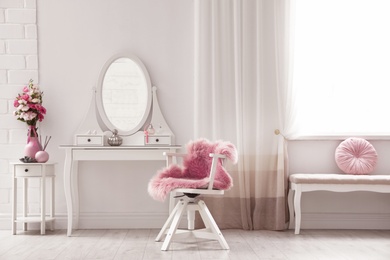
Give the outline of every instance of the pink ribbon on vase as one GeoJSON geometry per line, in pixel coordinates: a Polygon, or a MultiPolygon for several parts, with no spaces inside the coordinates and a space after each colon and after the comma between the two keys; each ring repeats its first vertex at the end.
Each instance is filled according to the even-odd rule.
{"type": "Polygon", "coordinates": [[[35,126],[30,126],[30,130],[29,128],[28,133],[27,143],[31,142],[30,141],[31,133],[31,129],[36,137],[37,136],[36,129],[35,131],[35,126]]]}

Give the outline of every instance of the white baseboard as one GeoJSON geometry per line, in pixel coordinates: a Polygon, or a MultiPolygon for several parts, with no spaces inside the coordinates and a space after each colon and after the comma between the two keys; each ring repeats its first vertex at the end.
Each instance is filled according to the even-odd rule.
{"type": "MultiPolygon", "coordinates": [[[[81,229],[131,229],[154,228],[161,228],[169,215],[166,213],[136,213],[130,212],[128,213],[84,213],[80,214],[79,227],[81,229]]],[[[56,214],[55,229],[67,229],[67,217],[65,213],[60,214],[56,214]]],[[[0,230],[11,230],[11,215],[1,214],[0,217],[0,230]]],[[[40,227],[38,223],[29,223],[29,229],[38,230],[40,227]]],[[[21,225],[17,228],[21,229],[21,225]]]]}
{"type": "MultiPolygon", "coordinates": [[[[390,230],[390,214],[349,213],[302,213],[301,229],[367,229],[390,230]]],[[[82,213],[80,216],[79,229],[131,229],[154,228],[161,228],[168,216],[167,213],[82,213]]],[[[0,214],[0,230],[11,230],[11,215],[0,214]]],[[[67,229],[67,216],[64,214],[56,214],[55,229],[67,229]]],[[[40,229],[39,224],[33,223],[28,225],[30,229],[40,229]]],[[[294,219],[290,223],[290,228],[294,229],[294,219]]]]}
{"type": "Polygon", "coordinates": [[[85,213],[80,215],[79,228],[82,229],[109,229],[119,229],[123,228],[127,229],[146,228],[161,228],[165,222],[168,216],[168,213],[85,213]]]}
{"type": "MultiPolygon", "coordinates": [[[[390,230],[390,214],[383,214],[377,213],[373,214],[369,213],[302,213],[301,229],[363,229],[386,230],[390,230]]],[[[295,227],[294,218],[290,222],[290,229],[293,229],[295,227]]]]}

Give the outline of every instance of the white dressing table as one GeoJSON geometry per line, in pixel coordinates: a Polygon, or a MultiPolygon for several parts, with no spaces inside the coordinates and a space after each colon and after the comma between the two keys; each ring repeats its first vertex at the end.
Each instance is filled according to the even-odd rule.
{"type": "Polygon", "coordinates": [[[111,146],[88,146],[66,145],[61,145],[60,148],[65,150],[66,154],[64,166],[64,187],[67,209],[67,216],[68,220],[67,231],[67,236],[72,236],[73,220],[74,218],[74,227],[78,229],[79,211],[78,173],[78,161],[115,161],[126,160],[149,161],[165,161],[165,156],[163,156],[163,152],[175,152],[181,147],[177,145],[160,146],[146,146],[142,145],[132,146],[119,146],[115,147],[111,146]]]}
{"type": "Polygon", "coordinates": [[[100,74],[97,86],[93,88],[91,104],[83,122],[76,133],[74,145],[60,145],[60,148],[65,150],[66,155],[64,166],[64,185],[68,220],[67,235],[71,237],[73,225],[78,229],[79,215],[78,168],[78,161],[165,161],[164,152],[176,152],[182,147],[175,144],[175,138],[164,118],[157,100],[156,87],[152,86],[148,71],[142,62],[135,56],[131,54],[119,54],[110,58],[104,65],[100,74]],[[111,134],[115,130],[123,140],[116,146],[108,146],[107,134],[111,134]]]}

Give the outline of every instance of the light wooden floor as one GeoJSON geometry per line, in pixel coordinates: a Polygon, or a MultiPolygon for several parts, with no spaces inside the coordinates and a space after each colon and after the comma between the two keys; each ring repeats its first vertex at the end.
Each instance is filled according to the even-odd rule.
{"type": "Polygon", "coordinates": [[[202,259],[285,259],[314,260],[318,259],[335,260],[341,259],[368,260],[390,259],[390,231],[348,230],[303,230],[301,235],[294,235],[292,230],[280,232],[268,231],[222,230],[231,250],[222,250],[217,242],[211,241],[178,241],[171,243],[171,251],[159,251],[162,243],[153,241],[159,230],[76,230],[73,237],[66,237],[66,230],[47,231],[47,235],[41,236],[38,231],[18,231],[17,235],[11,235],[11,230],[0,230],[0,260],[13,259],[118,259],[177,259],[181,260],[202,259]]]}

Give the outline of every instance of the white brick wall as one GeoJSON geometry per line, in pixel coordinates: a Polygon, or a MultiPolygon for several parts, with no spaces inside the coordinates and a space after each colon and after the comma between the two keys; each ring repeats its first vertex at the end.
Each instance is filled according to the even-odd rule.
{"type": "MultiPolygon", "coordinates": [[[[9,219],[11,212],[11,176],[9,162],[16,160],[22,156],[26,138],[27,128],[25,124],[17,120],[13,115],[13,101],[17,94],[21,92],[24,85],[28,84],[29,79],[33,79],[35,84],[39,84],[38,71],[38,53],[36,4],[36,0],[0,0],[0,89],[2,94],[0,96],[0,228],[11,228],[9,219]],[[1,223],[9,223],[6,227],[1,223]]],[[[29,207],[34,213],[39,212],[39,183],[30,182],[29,187],[30,203],[29,207]]],[[[22,193],[18,188],[18,194],[22,193]]]]}
{"type": "Polygon", "coordinates": [[[5,14],[6,20],[8,23],[25,24],[35,24],[36,22],[36,9],[11,9],[11,8],[6,10],[5,14]]]}
{"type": "Polygon", "coordinates": [[[9,40],[7,46],[7,53],[12,54],[36,54],[37,52],[37,40],[9,40]]]}
{"type": "Polygon", "coordinates": [[[34,23],[34,25],[30,24],[26,25],[25,26],[25,38],[30,39],[37,39],[37,27],[34,23]]]}
{"type": "Polygon", "coordinates": [[[0,24],[0,38],[3,39],[20,39],[24,38],[24,25],[14,24],[7,24],[7,22],[6,20],[4,24],[4,21],[3,24],[0,24]]]}
{"type": "Polygon", "coordinates": [[[5,22],[5,14],[4,10],[1,10],[0,8],[0,22],[3,23],[5,22]]]}
{"type": "Polygon", "coordinates": [[[2,84],[6,83],[6,71],[4,70],[0,70],[0,84],[2,84]]]}
{"type": "MultiPolygon", "coordinates": [[[[28,83],[28,79],[26,83],[26,78],[31,79],[38,79],[38,70],[29,70],[25,69],[27,70],[9,70],[7,74],[8,79],[8,83],[13,84],[20,84],[20,86],[18,92],[20,92],[22,88],[22,85],[26,85],[28,83]]],[[[34,80],[34,84],[37,84],[37,80],[34,80]]]]}
{"type": "Polygon", "coordinates": [[[8,131],[4,129],[0,129],[0,145],[3,144],[7,144],[8,142],[9,137],[8,136],[8,131]]]}
{"type": "Polygon", "coordinates": [[[4,40],[0,40],[0,54],[4,54],[5,52],[5,41],[4,40]]]}
{"type": "MultiPolygon", "coordinates": [[[[25,0],[1,0],[0,3],[0,8],[23,8],[25,5],[25,0]]],[[[35,3],[35,0],[34,1],[35,3]]]]}
{"type": "Polygon", "coordinates": [[[10,55],[4,54],[0,56],[0,69],[4,70],[17,69],[25,69],[26,65],[25,57],[21,55],[10,55]]]}

